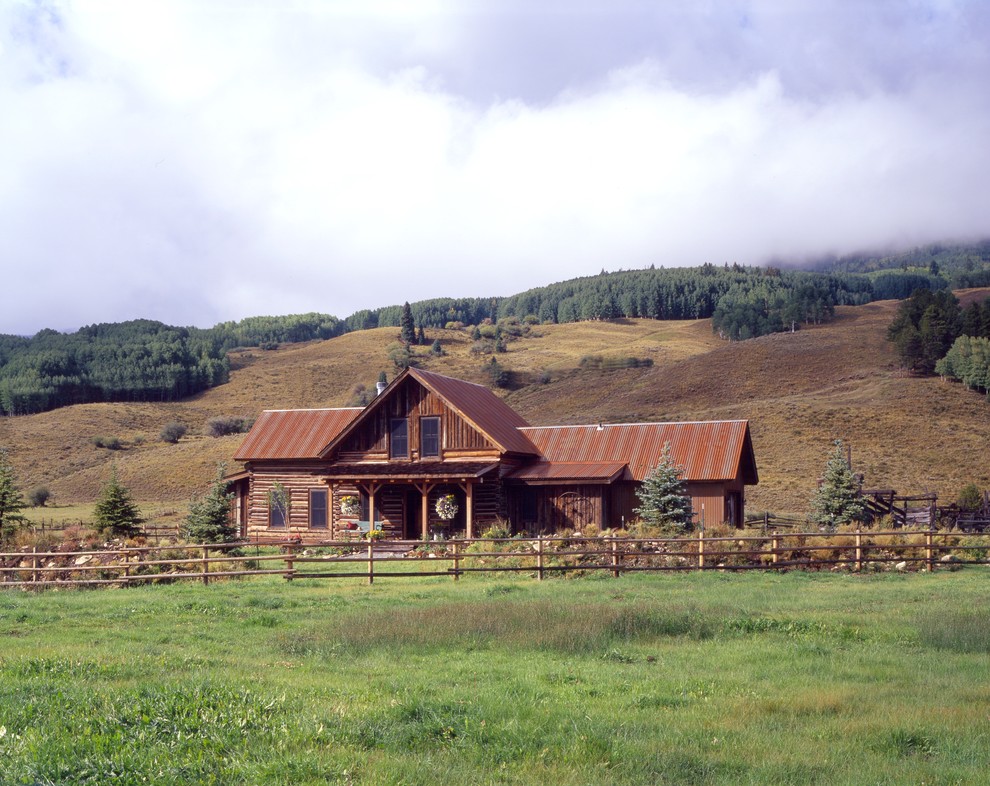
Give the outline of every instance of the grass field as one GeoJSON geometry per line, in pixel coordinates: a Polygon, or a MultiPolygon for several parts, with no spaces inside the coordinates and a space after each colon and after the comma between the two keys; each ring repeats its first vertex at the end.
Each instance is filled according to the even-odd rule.
{"type": "Polygon", "coordinates": [[[88,592],[0,593],[0,783],[82,783],[633,784],[985,783],[990,761],[990,625],[984,612],[987,572],[969,569],[936,575],[700,574],[536,582],[528,579],[394,580],[376,586],[264,580],[88,592]]]}

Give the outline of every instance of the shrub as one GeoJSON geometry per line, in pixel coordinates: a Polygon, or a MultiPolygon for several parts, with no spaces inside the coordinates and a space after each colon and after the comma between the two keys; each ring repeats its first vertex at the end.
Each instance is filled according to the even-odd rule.
{"type": "Polygon", "coordinates": [[[181,422],[174,421],[165,425],[160,432],[160,439],[164,442],[171,444],[175,444],[187,433],[187,427],[181,422]]]}
{"type": "Polygon", "coordinates": [[[51,492],[46,486],[40,486],[35,488],[29,493],[28,498],[29,504],[34,507],[44,507],[51,498],[51,492]]]}
{"type": "Polygon", "coordinates": [[[95,447],[111,450],[120,450],[122,447],[122,441],[116,437],[97,436],[90,439],[92,443],[95,447]]]}
{"type": "Polygon", "coordinates": [[[979,510],[982,506],[983,502],[983,496],[978,486],[973,483],[969,483],[961,489],[957,502],[960,508],[964,511],[970,512],[979,510]]]}
{"type": "Polygon", "coordinates": [[[208,434],[216,438],[233,434],[248,432],[253,424],[253,419],[233,416],[223,416],[209,419],[206,425],[208,434]]]}

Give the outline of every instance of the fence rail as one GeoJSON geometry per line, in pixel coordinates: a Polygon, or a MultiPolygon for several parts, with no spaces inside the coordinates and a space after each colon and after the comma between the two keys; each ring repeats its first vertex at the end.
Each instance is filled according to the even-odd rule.
{"type": "Polygon", "coordinates": [[[49,587],[124,586],[153,582],[196,580],[206,584],[216,580],[248,576],[283,576],[287,581],[321,579],[363,579],[371,584],[378,578],[443,576],[458,580],[463,574],[529,573],[540,581],[549,575],[570,572],[609,572],[613,577],[635,572],[782,570],[881,570],[890,568],[933,571],[937,568],[990,564],[990,533],[959,534],[933,530],[842,533],[774,532],[758,535],[707,537],[702,533],[692,537],[657,539],[548,537],[435,541],[328,541],[303,545],[297,540],[270,541],[264,549],[256,542],[61,552],[24,551],[0,553],[0,587],[44,588],[49,587]]]}

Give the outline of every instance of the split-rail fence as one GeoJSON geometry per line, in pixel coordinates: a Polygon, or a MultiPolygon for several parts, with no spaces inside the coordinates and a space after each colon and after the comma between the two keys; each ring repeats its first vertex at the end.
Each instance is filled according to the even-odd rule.
{"type": "Polygon", "coordinates": [[[778,532],[755,535],[645,539],[610,537],[538,537],[433,541],[336,541],[303,544],[294,540],[244,543],[130,547],[117,549],[64,552],[27,551],[0,553],[0,587],[41,588],[132,585],[197,580],[205,584],[222,579],[256,576],[283,576],[287,581],[326,579],[363,579],[368,582],[401,576],[458,578],[471,574],[524,573],[541,580],[552,575],[573,572],[604,572],[618,578],[623,573],[661,571],[825,570],[840,571],[921,570],[990,564],[990,533],[964,534],[932,530],[896,531],[840,533],[778,532]]]}

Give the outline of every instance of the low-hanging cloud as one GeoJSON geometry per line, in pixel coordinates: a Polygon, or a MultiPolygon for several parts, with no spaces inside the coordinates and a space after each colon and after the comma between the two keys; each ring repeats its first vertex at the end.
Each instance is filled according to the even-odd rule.
{"type": "MultiPolygon", "coordinates": [[[[198,326],[258,314],[317,310],[344,316],[360,308],[431,297],[501,294],[605,269],[780,259],[799,262],[819,255],[987,235],[990,113],[985,47],[972,28],[987,22],[970,4],[931,4],[931,17],[868,14],[857,20],[841,2],[809,20],[772,12],[775,4],[733,3],[708,20],[686,5],[656,22],[652,39],[636,14],[609,16],[595,5],[531,17],[520,7],[467,16],[429,6],[401,15],[376,15],[347,4],[294,4],[279,12],[248,4],[236,15],[226,4],[161,5],[105,2],[92,12],[75,6],[24,4],[0,13],[0,150],[0,237],[4,238],[5,299],[0,332],[24,332],[140,317],[198,326]],[[559,43],[560,62],[571,62],[583,44],[589,54],[578,75],[566,80],[554,68],[534,73],[527,88],[516,64],[532,61],[534,35],[572,19],[582,22],[559,43]],[[489,71],[505,62],[504,79],[464,76],[489,71]],[[940,58],[931,50],[933,38],[955,44],[940,58]],[[674,35],[678,25],[696,36],[696,49],[674,35]],[[843,21],[850,30],[846,52],[838,45],[843,21]],[[894,18],[901,30],[894,37],[882,26],[894,18]],[[612,42],[594,50],[594,34],[612,42]],[[626,34],[630,56],[616,43],[626,34]],[[888,58],[876,47],[889,40],[888,58]]],[[[554,41],[542,39],[546,59],[554,58],[554,41]]]]}

